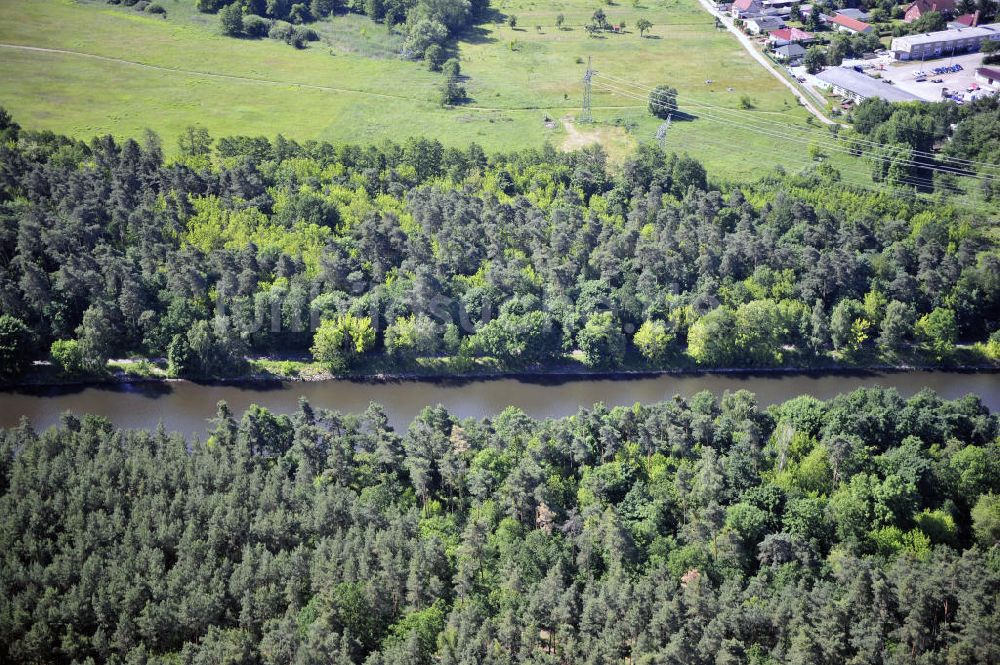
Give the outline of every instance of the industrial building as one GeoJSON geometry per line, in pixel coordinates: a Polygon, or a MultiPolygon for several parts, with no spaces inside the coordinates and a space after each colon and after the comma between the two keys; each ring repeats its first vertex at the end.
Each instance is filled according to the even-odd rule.
{"type": "Polygon", "coordinates": [[[978,50],[985,40],[1000,41],[1000,22],[976,27],[951,29],[934,32],[897,37],[892,40],[890,48],[896,60],[925,60],[955,55],[978,50]]]}
{"type": "Polygon", "coordinates": [[[870,77],[853,69],[842,67],[831,67],[815,75],[822,85],[828,88],[835,94],[859,103],[868,98],[875,97],[891,102],[921,101],[919,97],[896,87],[887,82],[870,77]]]}

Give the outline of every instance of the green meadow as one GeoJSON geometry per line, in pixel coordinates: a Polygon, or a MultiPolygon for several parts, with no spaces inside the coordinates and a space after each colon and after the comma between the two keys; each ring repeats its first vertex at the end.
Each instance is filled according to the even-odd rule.
{"type": "MultiPolygon", "coordinates": [[[[639,141],[652,139],[660,121],[650,116],[643,101],[594,88],[594,125],[572,122],[579,113],[586,57],[600,73],[648,86],[665,83],[678,87],[682,107],[686,100],[738,109],[741,96],[749,96],[760,119],[803,125],[808,115],[780,83],[748,56],[733,37],[715,29],[712,18],[693,0],[639,0],[637,4],[599,4],[593,0],[495,0],[497,19],[466,34],[456,43],[470,99],[465,106],[444,109],[436,102],[442,76],[395,55],[401,38],[382,25],[357,15],[337,16],[314,25],[323,39],[300,51],[271,39],[243,40],[221,36],[217,16],[198,14],[192,0],[163,0],[167,19],[89,0],[29,0],[0,3],[0,101],[22,125],[86,138],[107,132],[120,137],[140,136],[147,127],[159,132],[169,153],[187,126],[204,125],[212,135],[245,134],[334,141],[369,142],[424,134],[455,146],[475,141],[489,150],[506,150],[550,144],[567,149],[599,141],[618,159],[639,141]],[[612,23],[626,23],[626,33],[589,37],[583,27],[599,5],[612,23]],[[634,25],[642,16],[655,26],[641,39],[634,25]],[[517,15],[517,28],[510,28],[502,17],[517,15]],[[566,18],[562,30],[555,26],[559,14],[566,18]]],[[[809,161],[805,145],[782,148],[779,139],[750,132],[738,125],[702,120],[672,123],[667,146],[699,157],[715,176],[735,177],[778,164],[795,171],[809,161]]]]}

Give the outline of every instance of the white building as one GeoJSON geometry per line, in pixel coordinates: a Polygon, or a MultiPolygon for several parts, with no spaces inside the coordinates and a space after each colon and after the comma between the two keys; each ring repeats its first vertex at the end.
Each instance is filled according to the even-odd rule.
{"type": "Polygon", "coordinates": [[[919,97],[896,87],[883,80],[875,79],[853,69],[841,67],[831,67],[815,75],[818,80],[835,94],[859,103],[868,98],[875,97],[891,102],[922,101],[919,97]]]}
{"type": "Polygon", "coordinates": [[[984,41],[1000,41],[1000,22],[971,28],[952,29],[928,33],[903,36],[892,39],[890,49],[897,60],[924,60],[950,56],[978,50],[984,41]]]}
{"type": "Polygon", "coordinates": [[[784,24],[781,18],[772,16],[762,16],[754,18],[747,19],[745,23],[746,28],[751,34],[758,35],[763,34],[781,28],[784,24]]]}

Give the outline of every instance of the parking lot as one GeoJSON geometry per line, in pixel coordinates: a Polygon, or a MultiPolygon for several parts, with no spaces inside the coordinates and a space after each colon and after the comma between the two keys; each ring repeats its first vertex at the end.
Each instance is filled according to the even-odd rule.
{"type": "MultiPolygon", "coordinates": [[[[943,98],[942,90],[947,89],[950,94],[961,94],[964,100],[970,99],[973,94],[982,94],[968,92],[968,88],[975,83],[975,69],[981,64],[982,54],[976,53],[920,62],[899,62],[892,59],[891,54],[861,63],[868,74],[878,73],[883,79],[890,80],[899,88],[928,101],[939,101],[943,98]],[[948,67],[956,64],[962,67],[961,71],[935,74],[933,70],[940,67],[948,67]],[[924,72],[926,80],[920,82],[916,81],[918,72],[924,72]]],[[[983,88],[985,93],[992,92],[987,88],[983,88]]]]}

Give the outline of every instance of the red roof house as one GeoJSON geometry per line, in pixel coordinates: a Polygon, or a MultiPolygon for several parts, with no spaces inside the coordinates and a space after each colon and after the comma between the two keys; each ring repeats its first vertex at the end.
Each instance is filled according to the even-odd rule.
{"type": "Polygon", "coordinates": [[[838,14],[829,19],[829,23],[836,25],[838,30],[855,34],[867,34],[873,31],[873,27],[865,22],[849,17],[838,14]]]}
{"type": "Polygon", "coordinates": [[[971,14],[966,14],[956,17],[952,22],[967,27],[977,27],[979,16],[979,10],[971,14]]]}
{"type": "Polygon", "coordinates": [[[913,22],[925,14],[934,11],[951,16],[955,10],[955,0],[916,0],[905,8],[903,21],[907,23],[913,22]]]}
{"type": "Polygon", "coordinates": [[[792,43],[804,43],[812,41],[814,38],[812,34],[806,31],[792,27],[787,27],[776,30],[770,31],[769,39],[773,45],[780,46],[792,43]]]}
{"type": "Polygon", "coordinates": [[[975,76],[977,80],[987,85],[1000,86],[1000,68],[984,67],[980,67],[975,70],[975,76]]]}
{"type": "Polygon", "coordinates": [[[761,0],[735,0],[732,5],[731,10],[731,15],[735,18],[749,18],[759,16],[764,13],[764,8],[761,0]]]}

